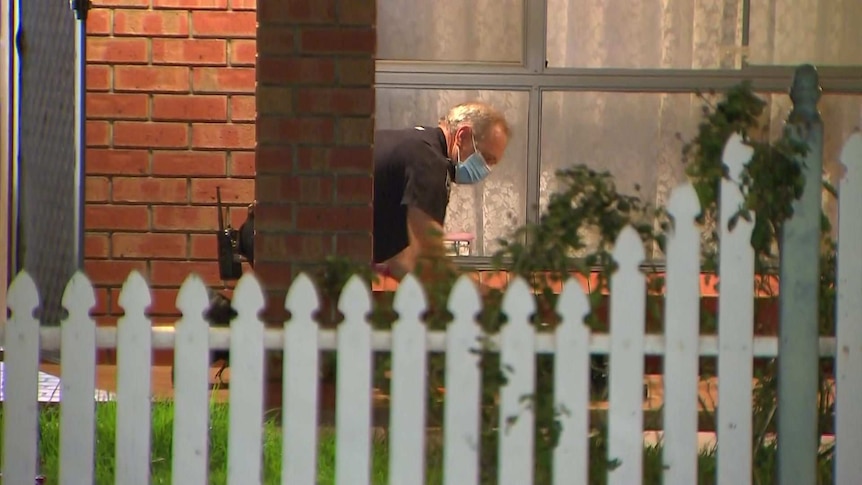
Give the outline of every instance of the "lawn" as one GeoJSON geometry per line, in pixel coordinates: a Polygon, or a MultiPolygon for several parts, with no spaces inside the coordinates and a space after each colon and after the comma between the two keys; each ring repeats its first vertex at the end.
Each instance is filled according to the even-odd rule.
{"type": "MultiPolygon", "coordinates": [[[[152,409],[151,468],[153,484],[170,484],[173,410],[170,402],[156,402],[152,409]]],[[[114,484],[114,460],[116,407],[114,403],[101,403],[97,405],[95,471],[97,484],[114,484]]],[[[227,404],[212,404],[210,442],[210,484],[225,484],[227,479],[228,410],[227,404]]],[[[48,484],[58,484],[60,407],[43,407],[40,417],[42,438],[39,446],[42,466],[41,473],[46,476],[48,484]]],[[[263,465],[263,484],[280,484],[281,456],[281,433],[277,421],[270,419],[264,424],[263,465]]],[[[335,437],[331,432],[321,431],[318,453],[318,484],[335,484],[335,437]]],[[[387,484],[388,448],[385,437],[374,438],[371,475],[373,484],[387,484]]],[[[774,446],[765,446],[758,451],[756,459],[755,483],[773,483],[776,453],[774,446]]],[[[604,459],[604,436],[598,435],[591,440],[591,483],[604,484],[608,465],[604,459]]],[[[644,483],[661,483],[661,446],[647,446],[644,451],[644,483]]],[[[426,484],[442,484],[442,450],[435,440],[428,441],[426,484]]],[[[702,452],[699,462],[700,484],[715,483],[715,450],[702,452]]],[[[550,483],[550,456],[538,456],[535,483],[540,485],[550,483]]],[[[831,459],[826,455],[821,461],[821,483],[831,483],[831,459]]],[[[2,425],[2,408],[0,408],[0,425],[2,425]]]]}

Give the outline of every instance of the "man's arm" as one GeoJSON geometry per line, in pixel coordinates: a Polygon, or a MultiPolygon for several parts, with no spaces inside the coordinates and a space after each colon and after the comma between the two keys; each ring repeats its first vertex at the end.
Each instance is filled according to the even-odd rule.
{"type": "Polygon", "coordinates": [[[445,275],[458,273],[456,267],[446,254],[444,242],[444,231],[443,226],[424,211],[416,207],[409,206],[407,213],[407,222],[410,244],[410,252],[413,256],[413,269],[418,270],[418,276],[424,280],[436,280],[445,275]]]}
{"type": "MultiPolygon", "coordinates": [[[[409,237],[409,246],[400,253],[386,262],[392,276],[400,280],[408,273],[415,272],[425,286],[430,283],[438,283],[450,280],[460,274],[460,270],[446,254],[444,242],[444,234],[443,227],[423,210],[410,206],[408,210],[407,221],[409,237]]],[[[483,296],[492,291],[489,287],[474,278],[480,292],[483,296]]]]}
{"type": "Polygon", "coordinates": [[[407,213],[407,223],[410,239],[410,245],[415,246],[418,255],[430,257],[445,257],[445,249],[443,236],[444,232],[442,225],[431,217],[423,210],[413,206],[409,206],[407,213]]]}
{"type": "MultiPolygon", "coordinates": [[[[417,274],[424,283],[436,283],[451,280],[461,274],[461,270],[455,265],[451,258],[447,256],[444,243],[444,231],[442,226],[421,209],[409,207],[407,217],[411,248],[415,257],[413,269],[418,269],[417,274]]],[[[480,293],[483,297],[491,292],[491,288],[479,281],[478,277],[471,276],[477,286],[480,293]]]]}

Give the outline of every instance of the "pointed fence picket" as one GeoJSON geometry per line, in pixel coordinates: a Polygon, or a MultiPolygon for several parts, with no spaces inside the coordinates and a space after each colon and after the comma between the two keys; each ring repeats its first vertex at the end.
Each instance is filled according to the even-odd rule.
{"type": "Polygon", "coordinates": [[[453,315],[453,319],[448,328],[446,336],[446,357],[445,370],[446,396],[444,407],[444,485],[477,485],[479,480],[480,412],[481,375],[479,365],[482,346],[481,331],[475,317],[481,308],[478,293],[468,277],[462,275],[455,284],[448,301],[448,309],[453,315]]]}
{"type": "Polygon", "coordinates": [[[317,478],[318,367],[319,363],[318,328],[312,314],[319,308],[319,298],[309,277],[302,274],[294,282],[286,298],[286,309],[291,312],[292,318],[285,326],[283,345],[284,351],[283,370],[284,381],[282,390],[284,407],[283,420],[283,451],[282,459],[283,467],[281,484],[286,485],[316,485],[317,478]]]}
{"type": "MultiPolygon", "coordinates": [[[[307,275],[296,278],[284,303],[291,316],[281,329],[266,330],[258,316],[264,301],[262,288],[254,275],[244,275],[234,293],[236,316],[228,329],[209,328],[203,313],[210,303],[204,281],[192,274],[182,285],[176,303],[183,316],[169,332],[154,328],[145,313],[152,300],[149,287],[139,272],[129,274],[118,300],[126,313],[115,327],[97,327],[89,314],[96,298],[88,277],[79,272],[68,283],[63,301],[69,317],[58,327],[41,326],[34,313],[40,303],[34,280],[24,270],[13,280],[7,296],[11,317],[0,327],[3,349],[3,483],[30,483],[38,469],[38,367],[40,350],[62,350],[60,483],[92,483],[96,348],[116,348],[118,361],[116,461],[117,483],[143,485],[150,482],[150,369],[152,349],[175,349],[175,374],[172,483],[207,483],[209,466],[209,352],[230,349],[232,381],[229,412],[228,483],[261,483],[263,366],[265,349],[284,349],[283,483],[311,485],[317,482],[318,368],[321,351],[337,351],[336,480],[339,485],[369,485],[371,464],[371,404],[373,351],[393,352],[389,483],[424,483],[427,362],[430,351],[446,353],[443,452],[445,485],[477,485],[479,480],[481,378],[480,361],[483,351],[498,352],[507,383],[500,388],[499,482],[526,485],[534,482],[534,419],[532,407],[537,354],[555,354],[554,402],[562,428],[553,461],[553,484],[586,484],[589,477],[589,355],[610,355],[610,395],[608,450],[608,483],[638,484],[642,482],[644,355],[665,356],[664,483],[697,482],[697,369],[699,356],[719,357],[718,483],[750,483],[752,471],[752,357],[776,357],[777,337],[753,337],[754,263],[750,239],[753,222],[735,217],[742,199],[735,181],[752,152],[736,135],[725,146],[724,161],[732,177],[721,186],[719,336],[699,336],[699,235],[693,222],[699,206],[691,184],[675,188],[669,205],[674,227],[668,242],[665,335],[645,335],[646,277],[638,270],[645,250],[636,230],[627,226],[619,236],[613,256],[619,267],[611,279],[610,334],[593,334],[583,322],[590,310],[583,288],[574,278],[566,282],[556,309],[562,321],[552,332],[537,332],[530,321],[537,303],[525,281],[516,277],[504,294],[502,309],[508,319],[497,336],[483,333],[476,319],[481,307],[477,288],[466,274],[458,280],[446,304],[453,317],[445,331],[429,330],[422,321],[427,301],[419,283],[410,276],[400,284],[394,305],[399,317],[391,331],[372,331],[367,318],[371,309],[370,289],[357,275],[351,278],[338,301],[344,320],[336,330],[320,329],[312,317],[318,308],[317,292],[307,275]]],[[[855,483],[862,471],[856,452],[862,447],[862,372],[862,331],[858,325],[862,287],[862,224],[857,216],[862,207],[862,133],[849,138],[840,158],[848,170],[840,184],[839,252],[836,326],[837,338],[821,337],[820,352],[836,360],[836,484],[855,483]]]]}
{"type": "Polygon", "coordinates": [[[840,191],[838,227],[840,242],[837,263],[837,282],[836,335],[839,345],[836,355],[836,386],[835,423],[837,448],[835,458],[835,479],[837,484],[848,484],[857,482],[862,476],[862,462],[859,458],[859,452],[862,448],[862,413],[859,401],[862,396],[862,326],[859,319],[862,314],[862,258],[858,249],[862,240],[862,219],[859,212],[862,207],[862,132],[857,132],[849,138],[839,158],[847,171],[840,183],[840,191]],[[848,241],[847,248],[857,248],[852,252],[844,248],[840,241],[848,241]]]}
{"type": "Polygon", "coordinates": [[[425,482],[426,371],[427,361],[426,328],[421,318],[426,309],[426,300],[421,285],[411,274],[401,282],[395,296],[394,308],[400,317],[392,329],[392,362],[391,403],[389,473],[390,483],[397,484],[420,484],[425,482]]]}
{"type": "Polygon", "coordinates": [[[371,463],[372,350],[371,341],[371,327],[366,318],[371,309],[371,296],[368,288],[358,275],[353,275],[347,283],[339,299],[338,310],[344,314],[344,321],[338,326],[336,397],[336,485],[366,485],[370,483],[371,463]]]}
{"type": "Polygon", "coordinates": [[[190,275],[183,283],[177,297],[177,307],[183,315],[176,328],[174,403],[174,422],[172,446],[172,482],[177,483],[208,483],[209,461],[208,433],[210,416],[209,407],[209,342],[208,325],[204,318],[203,313],[208,306],[207,291],[202,280],[197,275],[190,275]]]}
{"type": "Polygon", "coordinates": [[[617,238],[613,256],[619,268],[611,278],[610,337],[608,451],[609,470],[607,483],[623,485],[636,483],[642,478],[643,458],[643,397],[646,294],[646,279],[639,267],[645,256],[643,244],[639,235],[631,226],[625,226],[617,238]]]}
{"type": "Polygon", "coordinates": [[[39,306],[39,299],[35,282],[26,271],[22,271],[13,281],[7,293],[7,302],[12,316],[6,321],[6,333],[3,344],[4,350],[4,365],[3,384],[4,388],[3,419],[4,432],[3,463],[2,475],[4,483],[27,483],[32,481],[37,465],[38,409],[38,372],[40,341],[40,323],[34,316],[34,312],[39,306]],[[7,445],[15,442],[15,446],[7,445]]]}
{"type": "Polygon", "coordinates": [[[554,485],[584,485],[588,484],[589,452],[590,350],[590,331],[584,320],[590,312],[589,303],[579,283],[571,277],[564,285],[557,307],[562,320],[555,333],[554,368],[555,409],[559,416],[561,429],[558,445],[554,450],[553,465],[554,485]]]}
{"type": "Polygon", "coordinates": [[[695,223],[695,217],[700,213],[700,204],[692,184],[686,184],[674,189],[669,202],[669,212],[673,219],[673,226],[667,242],[667,262],[665,320],[666,347],[665,351],[663,411],[664,423],[663,475],[664,483],[697,483],[698,378],[699,368],[697,342],[699,334],[700,284],[699,276],[700,264],[700,235],[695,223]]]}
{"type": "Polygon", "coordinates": [[[513,280],[508,289],[504,298],[502,308],[508,319],[501,331],[500,363],[501,371],[506,378],[506,383],[500,391],[499,456],[500,468],[499,484],[504,485],[532,485],[533,467],[535,371],[535,328],[530,321],[530,317],[535,311],[535,302],[529,288],[523,278],[519,277],[513,280]]]}
{"type": "Polygon", "coordinates": [[[235,290],[232,304],[238,315],[231,321],[230,331],[231,391],[229,395],[229,414],[228,483],[232,485],[262,483],[261,459],[262,446],[263,398],[262,392],[264,381],[263,375],[264,363],[264,325],[258,315],[264,308],[265,303],[261,287],[249,272],[241,278],[235,290]]]}
{"type": "Polygon", "coordinates": [[[730,180],[722,179],[719,214],[719,242],[720,246],[718,327],[719,331],[717,436],[718,436],[717,485],[741,485],[752,481],[752,403],[753,355],[752,349],[754,314],[754,252],[750,242],[753,226],[754,214],[750,214],[750,222],[742,217],[736,217],[744,199],[737,185],[744,166],[751,158],[754,149],[744,144],[740,136],[734,133],[725,146],[723,161],[727,167],[730,180]],[[735,226],[731,229],[731,221],[735,217],[735,226]]]}
{"type": "Polygon", "coordinates": [[[152,323],[145,315],[145,310],[151,305],[151,295],[146,282],[139,272],[133,271],[124,284],[118,301],[126,314],[117,321],[117,392],[116,455],[117,485],[148,485],[150,481],[150,455],[151,403],[150,398],[151,372],[152,323]]]}
{"type": "Polygon", "coordinates": [[[96,345],[96,322],[90,317],[89,313],[96,303],[93,287],[87,277],[82,272],[76,272],[67,286],[63,295],[62,304],[68,311],[68,316],[61,324],[61,344],[63,351],[61,363],[61,394],[60,464],[61,484],[77,484],[94,483],[94,448],[96,345]]]}

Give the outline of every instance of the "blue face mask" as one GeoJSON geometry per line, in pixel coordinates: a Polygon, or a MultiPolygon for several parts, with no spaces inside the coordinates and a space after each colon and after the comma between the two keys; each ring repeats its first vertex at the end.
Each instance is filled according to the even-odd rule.
{"type": "Polygon", "coordinates": [[[460,159],[460,148],[458,157],[459,162],[456,166],[455,173],[455,182],[459,184],[474,184],[480,182],[484,179],[491,173],[491,169],[487,164],[483,156],[476,147],[475,137],[473,139],[474,153],[462,162],[460,159]]]}

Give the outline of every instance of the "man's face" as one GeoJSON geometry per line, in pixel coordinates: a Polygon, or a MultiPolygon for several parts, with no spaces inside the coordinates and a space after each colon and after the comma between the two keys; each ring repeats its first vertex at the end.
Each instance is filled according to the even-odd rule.
{"type": "MultiPolygon", "coordinates": [[[[494,125],[483,139],[476,139],[476,147],[483,156],[488,166],[493,168],[501,161],[508,144],[508,138],[503,128],[499,125],[494,125]]],[[[470,156],[474,152],[473,141],[472,137],[473,133],[471,127],[463,127],[460,131],[461,161],[470,156]]]]}

